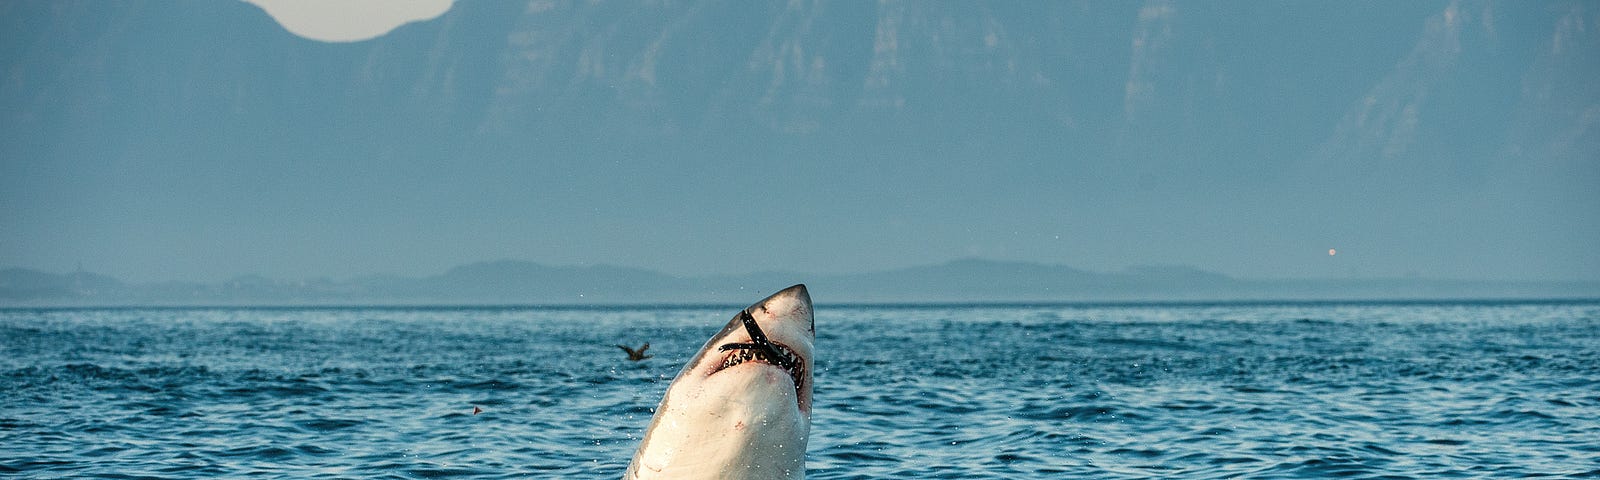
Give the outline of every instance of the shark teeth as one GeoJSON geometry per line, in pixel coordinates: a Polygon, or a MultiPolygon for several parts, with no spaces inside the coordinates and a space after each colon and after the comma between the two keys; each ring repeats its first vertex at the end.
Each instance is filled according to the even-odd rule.
{"type": "Polygon", "coordinates": [[[706,375],[711,375],[731,367],[752,361],[758,361],[779,367],[788,373],[796,390],[796,398],[803,396],[806,373],[804,360],[785,345],[770,341],[747,308],[736,318],[741,321],[750,337],[750,343],[731,343],[720,345],[718,351],[733,351],[717,367],[706,375]]]}
{"type": "Polygon", "coordinates": [[[741,344],[735,343],[723,345],[720,349],[731,352],[716,369],[710,373],[715,373],[728,368],[752,361],[770,364],[785,370],[793,378],[797,391],[801,388],[805,373],[805,365],[801,358],[786,346],[776,343],[769,343],[772,352],[776,352],[776,358],[765,348],[754,348],[748,344],[741,344]]]}

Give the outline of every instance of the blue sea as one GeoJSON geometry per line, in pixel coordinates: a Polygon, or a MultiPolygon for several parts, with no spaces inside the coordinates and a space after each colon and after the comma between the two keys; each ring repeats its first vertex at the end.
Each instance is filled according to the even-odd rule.
{"type": "MultiPolygon", "coordinates": [[[[1164,304],[952,306],[818,306],[814,413],[807,465],[814,479],[945,478],[1572,478],[1600,476],[1600,302],[1465,303],[1164,304]]],[[[680,366],[741,307],[443,308],[0,309],[0,475],[30,478],[524,478],[613,479],[620,477],[660,397],[680,366]],[[646,343],[655,357],[635,364],[613,345],[646,343]]]]}

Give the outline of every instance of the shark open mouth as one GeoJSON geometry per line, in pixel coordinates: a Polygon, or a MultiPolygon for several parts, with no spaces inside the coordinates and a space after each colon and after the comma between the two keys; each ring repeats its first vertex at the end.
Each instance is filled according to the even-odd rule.
{"type": "Polygon", "coordinates": [[[751,314],[746,310],[740,312],[740,319],[751,339],[749,343],[730,343],[719,346],[719,351],[737,351],[729,355],[712,373],[716,373],[722,370],[751,361],[767,363],[785,370],[790,376],[795,386],[797,395],[801,392],[806,371],[803,359],[787,346],[769,340],[761,330],[751,314]]]}

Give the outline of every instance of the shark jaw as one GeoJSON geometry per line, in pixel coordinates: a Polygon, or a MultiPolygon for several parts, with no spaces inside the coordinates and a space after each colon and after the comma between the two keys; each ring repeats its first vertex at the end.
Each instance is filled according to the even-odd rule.
{"type": "Polygon", "coordinates": [[[728,352],[721,363],[708,372],[707,376],[718,374],[726,370],[749,362],[762,363],[776,367],[786,372],[795,388],[797,405],[800,410],[808,413],[810,409],[810,391],[809,384],[810,376],[804,359],[791,347],[768,339],[747,308],[735,318],[743,325],[746,334],[751,338],[747,343],[727,343],[720,346],[717,351],[728,352]]]}
{"type": "Polygon", "coordinates": [[[624,477],[630,479],[799,479],[804,477],[804,456],[810,425],[814,320],[809,294],[802,284],[781,291],[739,312],[723,329],[713,336],[675,378],[658,408],[624,477]]]}

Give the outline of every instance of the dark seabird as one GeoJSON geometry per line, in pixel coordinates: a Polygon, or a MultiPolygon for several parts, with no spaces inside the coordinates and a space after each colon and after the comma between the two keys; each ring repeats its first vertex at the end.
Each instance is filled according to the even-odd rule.
{"type": "Polygon", "coordinates": [[[652,357],[652,355],[648,355],[644,353],[649,348],[650,344],[647,342],[636,350],[623,345],[615,345],[627,353],[630,361],[640,361],[652,357]]]}

